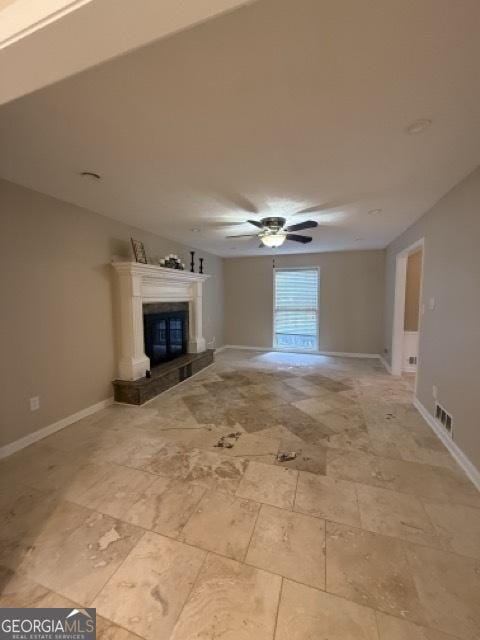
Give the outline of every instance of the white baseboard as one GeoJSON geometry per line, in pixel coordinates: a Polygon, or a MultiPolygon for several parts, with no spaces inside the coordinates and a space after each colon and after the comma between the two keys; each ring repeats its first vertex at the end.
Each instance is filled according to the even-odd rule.
{"type": "Polygon", "coordinates": [[[416,397],[414,400],[414,405],[433,431],[446,447],[452,456],[480,492],[480,472],[466,455],[444,431],[437,422],[434,417],[416,397]]]}
{"type": "Polygon", "coordinates": [[[227,349],[248,350],[262,352],[296,353],[306,355],[319,355],[337,357],[364,358],[380,359],[380,354],[364,353],[338,352],[322,351],[312,351],[289,349],[269,348],[241,345],[225,345],[217,349],[216,353],[227,349]]]}
{"type": "Polygon", "coordinates": [[[113,404],[113,397],[99,402],[76,413],[66,417],[56,422],[46,426],[11,443],[0,447],[0,459],[4,458],[64,428],[113,404]]]}
{"type": "Polygon", "coordinates": [[[219,353],[223,351],[227,348],[224,344],[223,346],[221,346],[215,349],[214,354],[219,353]]]}
{"type": "Polygon", "coordinates": [[[384,356],[379,356],[380,360],[389,374],[391,374],[391,367],[387,361],[382,357],[384,356]]]}

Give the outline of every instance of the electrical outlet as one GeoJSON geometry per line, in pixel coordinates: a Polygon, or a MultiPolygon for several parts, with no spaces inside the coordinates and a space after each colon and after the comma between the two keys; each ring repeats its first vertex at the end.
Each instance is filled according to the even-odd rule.
{"type": "Polygon", "coordinates": [[[35,397],[30,398],[29,405],[30,403],[30,411],[35,411],[39,410],[40,406],[40,397],[37,396],[35,397]]]}
{"type": "Polygon", "coordinates": [[[438,393],[438,389],[436,385],[433,385],[432,388],[432,395],[435,400],[437,399],[438,393]]]}
{"type": "Polygon", "coordinates": [[[435,308],[435,298],[433,297],[432,296],[429,300],[428,306],[429,310],[434,310],[435,308]]]}

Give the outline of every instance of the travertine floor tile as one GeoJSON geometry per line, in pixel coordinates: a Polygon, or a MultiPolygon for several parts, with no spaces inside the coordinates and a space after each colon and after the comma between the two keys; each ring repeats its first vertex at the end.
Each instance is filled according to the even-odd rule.
{"type": "Polygon", "coordinates": [[[378,458],[378,472],[386,487],[395,490],[429,498],[436,501],[452,503],[457,503],[480,508],[480,493],[463,473],[442,467],[425,464],[395,460],[389,460],[385,458],[378,458]]]}
{"type": "Polygon", "coordinates": [[[147,533],[128,556],[120,568],[104,587],[96,598],[93,604],[99,614],[147,640],[157,640],[161,638],[168,638],[193,585],[205,557],[205,552],[153,533],[147,533]]]}
{"type": "Polygon", "coordinates": [[[427,513],[434,525],[445,547],[460,554],[472,557],[480,560],[480,509],[460,505],[429,502],[423,499],[423,503],[427,513]]]}
{"type": "Polygon", "coordinates": [[[285,380],[285,384],[287,384],[295,389],[299,390],[306,395],[310,397],[319,397],[327,395],[330,393],[328,390],[305,379],[300,377],[296,377],[285,380]]]}
{"type": "Polygon", "coordinates": [[[182,612],[170,640],[211,640],[215,639],[236,640],[272,640],[273,636],[281,583],[280,577],[210,553],[199,576],[191,595],[182,612]]]}
{"type": "Polygon", "coordinates": [[[219,491],[213,492],[207,491],[181,533],[181,539],[190,544],[239,560],[243,560],[251,537],[260,506],[258,503],[236,497],[232,494],[219,491]]]}
{"type": "Polygon", "coordinates": [[[139,499],[142,494],[156,479],[154,475],[138,470],[110,464],[105,466],[105,472],[101,479],[82,491],[76,490],[71,499],[75,502],[91,509],[125,520],[125,516],[131,508],[139,499]]]}
{"type": "Polygon", "coordinates": [[[87,463],[80,467],[72,470],[71,475],[65,485],[57,490],[57,496],[75,502],[77,498],[81,498],[90,487],[98,484],[103,485],[104,480],[107,479],[111,471],[112,465],[109,463],[87,463]]]}
{"type": "Polygon", "coordinates": [[[378,640],[377,630],[374,611],[344,599],[284,579],[278,616],[277,629],[275,640],[378,640]]]}
{"type": "Polygon", "coordinates": [[[11,570],[4,567],[0,566],[0,607],[4,608],[33,607],[31,608],[50,607],[57,607],[61,608],[75,606],[74,602],[44,587],[22,575],[15,573],[11,570]]]}
{"type": "Polygon", "coordinates": [[[418,622],[424,622],[424,615],[412,574],[407,561],[407,552],[403,542],[392,538],[334,523],[327,522],[326,532],[327,564],[327,591],[373,608],[418,622]]]}
{"type": "Polygon", "coordinates": [[[168,442],[144,465],[144,469],[158,475],[200,483],[211,488],[234,492],[238,486],[247,466],[247,461],[239,457],[231,457],[222,453],[197,449],[187,449],[168,442]]]}
{"type": "MultiPolygon", "coordinates": [[[[10,531],[14,535],[19,532],[20,527],[19,522],[31,520],[31,515],[35,513],[39,506],[47,497],[45,493],[34,488],[28,487],[18,484],[8,488],[6,484],[0,488],[0,538],[7,538],[10,531]]],[[[25,526],[28,530],[29,525],[25,526]]]]}
{"type": "Polygon", "coordinates": [[[333,409],[332,405],[328,403],[328,395],[326,399],[325,395],[322,397],[315,397],[309,398],[292,403],[295,407],[313,418],[321,420],[322,418],[322,414],[329,412],[333,409]]]}
{"type": "Polygon", "coordinates": [[[211,426],[199,427],[192,429],[165,429],[161,432],[163,438],[180,446],[189,448],[212,449],[222,436],[237,430],[225,426],[221,427],[216,425],[209,425],[211,426]]]}
{"type": "MultiPolygon", "coordinates": [[[[230,438],[229,440],[234,446],[230,449],[222,449],[223,453],[228,456],[243,457],[247,458],[254,456],[276,456],[279,447],[280,435],[276,433],[276,429],[268,429],[263,431],[250,433],[246,432],[241,433],[237,440],[230,438]]],[[[228,431],[228,433],[240,432],[235,429],[228,431]]]]}
{"type": "Polygon", "coordinates": [[[426,625],[465,640],[477,640],[480,636],[480,561],[438,550],[412,545],[409,550],[408,557],[421,603],[425,613],[426,625]]]}
{"type": "Polygon", "coordinates": [[[174,538],[178,536],[205,492],[205,487],[192,482],[162,477],[157,477],[140,495],[137,501],[123,514],[123,519],[131,523],[167,536],[174,538]]]}
{"type": "Polygon", "coordinates": [[[480,508],[480,494],[466,476],[457,471],[442,467],[366,454],[360,451],[333,449],[329,449],[327,453],[327,475],[361,483],[385,488],[418,496],[423,496],[432,500],[446,502],[454,502],[480,508]]]}
{"type": "Polygon", "coordinates": [[[323,520],[269,506],[263,505],[256,523],[246,559],[246,563],[321,589],[325,589],[325,524],[323,520]]]}
{"type": "Polygon", "coordinates": [[[104,515],[90,511],[71,503],[62,503],[49,517],[48,521],[44,522],[42,530],[37,533],[27,555],[21,564],[33,580],[84,606],[89,604],[106,581],[115,571],[142,535],[142,531],[133,526],[104,515]]]}
{"type": "Polygon", "coordinates": [[[435,547],[441,547],[442,543],[429,519],[421,502],[414,496],[366,485],[357,485],[357,491],[362,527],[371,531],[404,539],[408,541],[435,547]]]}
{"type": "Polygon", "coordinates": [[[479,640],[480,494],[450,457],[412,404],[412,379],[390,377],[377,361],[297,354],[227,350],[219,353],[215,365],[143,407],[111,406],[0,462],[0,562],[15,572],[0,577],[7,606],[49,605],[70,602],[86,607],[101,589],[112,589],[102,604],[119,618],[100,620],[99,635],[104,640],[135,640],[133,633],[168,640],[185,600],[188,604],[174,633],[181,639],[272,639],[281,573],[285,584],[295,581],[301,597],[292,599],[290,621],[276,631],[301,640],[348,639],[371,640],[367,605],[392,616],[378,614],[382,640],[479,640]],[[326,595],[298,585],[305,583],[322,587],[323,548],[315,543],[326,520],[326,589],[338,595],[326,595]],[[241,432],[229,450],[215,447],[222,434],[241,432]],[[206,572],[187,597],[209,548],[214,549],[206,572]],[[297,451],[296,459],[282,463],[275,460],[279,449],[297,451]],[[137,559],[134,547],[145,535],[149,543],[137,559]],[[217,555],[226,554],[243,559],[248,551],[249,566],[217,555]],[[205,549],[178,541],[185,527],[186,540],[205,549]]]}
{"type": "MultiPolygon", "coordinates": [[[[367,453],[371,451],[371,444],[365,427],[359,425],[359,426],[348,427],[337,433],[335,433],[325,438],[325,446],[341,449],[350,449],[363,451],[367,453]]],[[[325,420],[325,424],[328,424],[328,420],[325,420]]]]}
{"type": "Polygon", "coordinates": [[[340,479],[382,487],[388,487],[388,482],[382,475],[379,466],[381,464],[382,458],[368,454],[359,450],[344,450],[333,448],[329,448],[327,452],[327,476],[340,479]]]}
{"type": "Polygon", "coordinates": [[[419,626],[413,623],[378,612],[376,612],[379,636],[379,640],[455,640],[454,636],[446,635],[438,631],[419,626]]]}
{"type": "Polygon", "coordinates": [[[294,511],[354,526],[360,526],[360,520],[355,483],[328,477],[316,476],[312,474],[300,472],[295,500],[294,511]]]}
{"type": "Polygon", "coordinates": [[[326,462],[327,458],[326,447],[307,443],[300,438],[291,434],[290,436],[285,437],[281,440],[277,452],[282,453],[294,452],[296,455],[295,459],[282,462],[277,460],[276,464],[283,467],[300,471],[307,471],[314,474],[325,475],[326,471],[326,462]]]}
{"type": "Polygon", "coordinates": [[[140,640],[139,636],[131,633],[125,629],[98,615],[96,617],[96,640],[140,640]]]}
{"type": "Polygon", "coordinates": [[[294,500],[298,472],[286,468],[259,463],[250,461],[248,465],[247,469],[237,490],[237,495],[241,497],[276,506],[286,509],[292,509],[294,500]]]}
{"type": "Polygon", "coordinates": [[[161,436],[156,436],[140,434],[133,432],[124,440],[103,453],[103,460],[132,468],[143,469],[156,455],[160,451],[166,448],[170,444],[161,436]]]}

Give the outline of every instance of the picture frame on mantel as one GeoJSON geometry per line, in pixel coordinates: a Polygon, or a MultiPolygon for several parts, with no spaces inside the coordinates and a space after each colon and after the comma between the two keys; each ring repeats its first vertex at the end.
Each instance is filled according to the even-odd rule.
{"type": "Polygon", "coordinates": [[[144,264],[148,263],[144,245],[142,242],[131,238],[131,242],[136,262],[144,264]]]}

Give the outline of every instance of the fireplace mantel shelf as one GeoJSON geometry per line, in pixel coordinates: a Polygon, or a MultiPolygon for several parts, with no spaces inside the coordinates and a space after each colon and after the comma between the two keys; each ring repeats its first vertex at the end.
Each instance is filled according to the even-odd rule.
{"type": "Polygon", "coordinates": [[[203,274],[180,270],[162,267],[156,265],[139,263],[128,261],[113,261],[112,265],[119,274],[126,274],[158,279],[163,281],[166,280],[177,282],[184,282],[188,283],[197,282],[204,282],[211,276],[208,274],[203,274]]]}
{"type": "Polygon", "coordinates": [[[113,261],[112,266],[117,274],[119,292],[121,335],[121,351],[119,361],[119,380],[133,381],[144,377],[146,371],[150,369],[150,361],[144,349],[143,304],[157,302],[175,302],[186,301],[189,305],[189,326],[188,353],[202,353],[207,349],[203,333],[203,284],[211,276],[202,274],[162,267],[154,265],[123,261],[113,261]]]}

